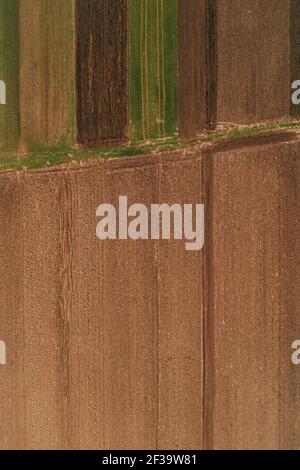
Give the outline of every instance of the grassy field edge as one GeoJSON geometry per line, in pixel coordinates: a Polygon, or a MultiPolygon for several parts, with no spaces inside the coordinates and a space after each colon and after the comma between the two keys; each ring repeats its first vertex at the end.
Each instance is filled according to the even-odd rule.
{"type": "Polygon", "coordinates": [[[0,154],[0,173],[44,168],[62,164],[74,163],[91,159],[100,158],[118,158],[132,156],[138,156],[161,152],[187,148],[191,148],[200,144],[212,142],[220,142],[234,139],[258,136],[269,131],[300,128],[300,121],[289,121],[270,124],[255,125],[247,127],[240,127],[228,130],[216,131],[199,135],[196,139],[190,140],[171,139],[167,138],[153,141],[142,142],[118,147],[104,147],[89,149],[74,147],[65,147],[61,146],[49,147],[41,147],[34,152],[26,155],[14,154],[0,154]]]}

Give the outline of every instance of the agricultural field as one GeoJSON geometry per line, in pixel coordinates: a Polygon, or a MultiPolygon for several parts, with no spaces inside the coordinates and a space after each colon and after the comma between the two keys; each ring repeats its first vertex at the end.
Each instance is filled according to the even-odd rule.
{"type": "Polygon", "coordinates": [[[0,449],[192,450],[300,449],[300,236],[300,0],[0,0],[0,449]]]}

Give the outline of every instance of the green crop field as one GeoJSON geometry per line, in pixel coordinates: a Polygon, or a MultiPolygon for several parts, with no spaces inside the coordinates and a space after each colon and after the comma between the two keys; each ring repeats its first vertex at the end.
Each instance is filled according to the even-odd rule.
{"type": "Polygon", "coordinates": [[[0,149],[14,150],[18,147],[19,127],[19,21],[18,0],[0,0],[0,80],[4,81],[6,86],[6,100],[11,105],[0,105],[0,149]]]}
{"type": "Polygon", "coordinates": [[[173,0],[129,0],[129,78],[130,96],[129,100],[130,116],[130,139],[135,140],[147,140],[176,134],[178,127],[178,21],[177,2],[173,0]]]}

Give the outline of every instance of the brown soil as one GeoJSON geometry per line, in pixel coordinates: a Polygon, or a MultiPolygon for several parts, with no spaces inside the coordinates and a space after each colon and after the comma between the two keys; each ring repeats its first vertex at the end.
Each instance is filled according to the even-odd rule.
{"type": "Polygon", "coordinates": [[[1,417],[0,422],[1,448],[187,449],[192,448],[299,448],[299,373],[290,360],[291,344],[297,337],[299,327],[299,228],[299,188],[300,174],[298,133],[292,132],[250,140],[248,147],[206,145],[192,149],[141,157],[89,162],[81,166],[0,175],[0,280],[1,340],[5,340],[8,348],[8,364],[1,367],[0,381],[1,417]],[[183,241],[99,241],[96,237],[96,207],[102,202],[114,203],[121,194],[128,194],[129,201],[149,204],[156,202],[206,202],[206,242],[204,252],[185,252],[183,241]]]}
{"type": "Polygon", "coordinates": [[[197,0],[179,0],[179,6],[178,10],[179,20],[179,85],[180,135],[184,138],[188,138],[192,137],[203,130],[206,126],[206,80],[204,72],[206,68],[206,52],[207,44],[204,39],[206,35],[206,7],[205,2],[200,2],[197,0]]]}
{"type": "Polygon", "coordinates": [[[111,142],[122,142],[127,138],[128,124],[128,61],[127,0],[76,0],[76,77],[77,107],[77,140],[79,144],[85,144],[91,146],[111,142]]]}
{"type": "Polygon", "coordinates": [[[245,124],[289,115],[290,111],[291,91],[290,63],[290,34],[290,9],[287,0],[262,1],[258,0],[245,1],[241,0],[217,0],[218,34],[218,75],[217,98],[217,123],[236,123],[245,124]]]}

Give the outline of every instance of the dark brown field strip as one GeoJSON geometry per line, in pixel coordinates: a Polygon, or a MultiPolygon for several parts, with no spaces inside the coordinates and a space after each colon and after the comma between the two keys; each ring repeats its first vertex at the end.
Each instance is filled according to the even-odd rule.
{"type": "Polygon", "coordinates": [[[206,50],[207,46],[206,35],[206,0],[179,0],[178,14],[179,20],[179,111],[180,136],[187,138],[193,136],[205,128],[206,124],[206,79],[205,75],[206,65],[206,50]]]}
{"type": "Polygon", "coordinates": [[[206,128],[213,128],[216,122],[217,76],[217,2],[213,0],[179,0],[179,9],[178,13],[179,25],[179,129],[180,135],[184,138],[190,138],[200,133],[206,128]]]}
{"type": "Polygon", "coordinates": [[[206,0],[206,44],[207,42],[206,51],[206,68],[205,72],[206,74],[206,127],[209,129],[213,129],[217,122],[217,102],[218,96],[217,91],[218,83],[218,0],[206,0]]]}
{"type": "Polygon", "coordinates": [[[76,56],[76,84],[77,106],[77,142],[81,144],[90,146],[104,143],[122,142],[127,138],[128,120],[128,43],[127,23],[128,9],[127,0],[75,0],[76,56]]]}

